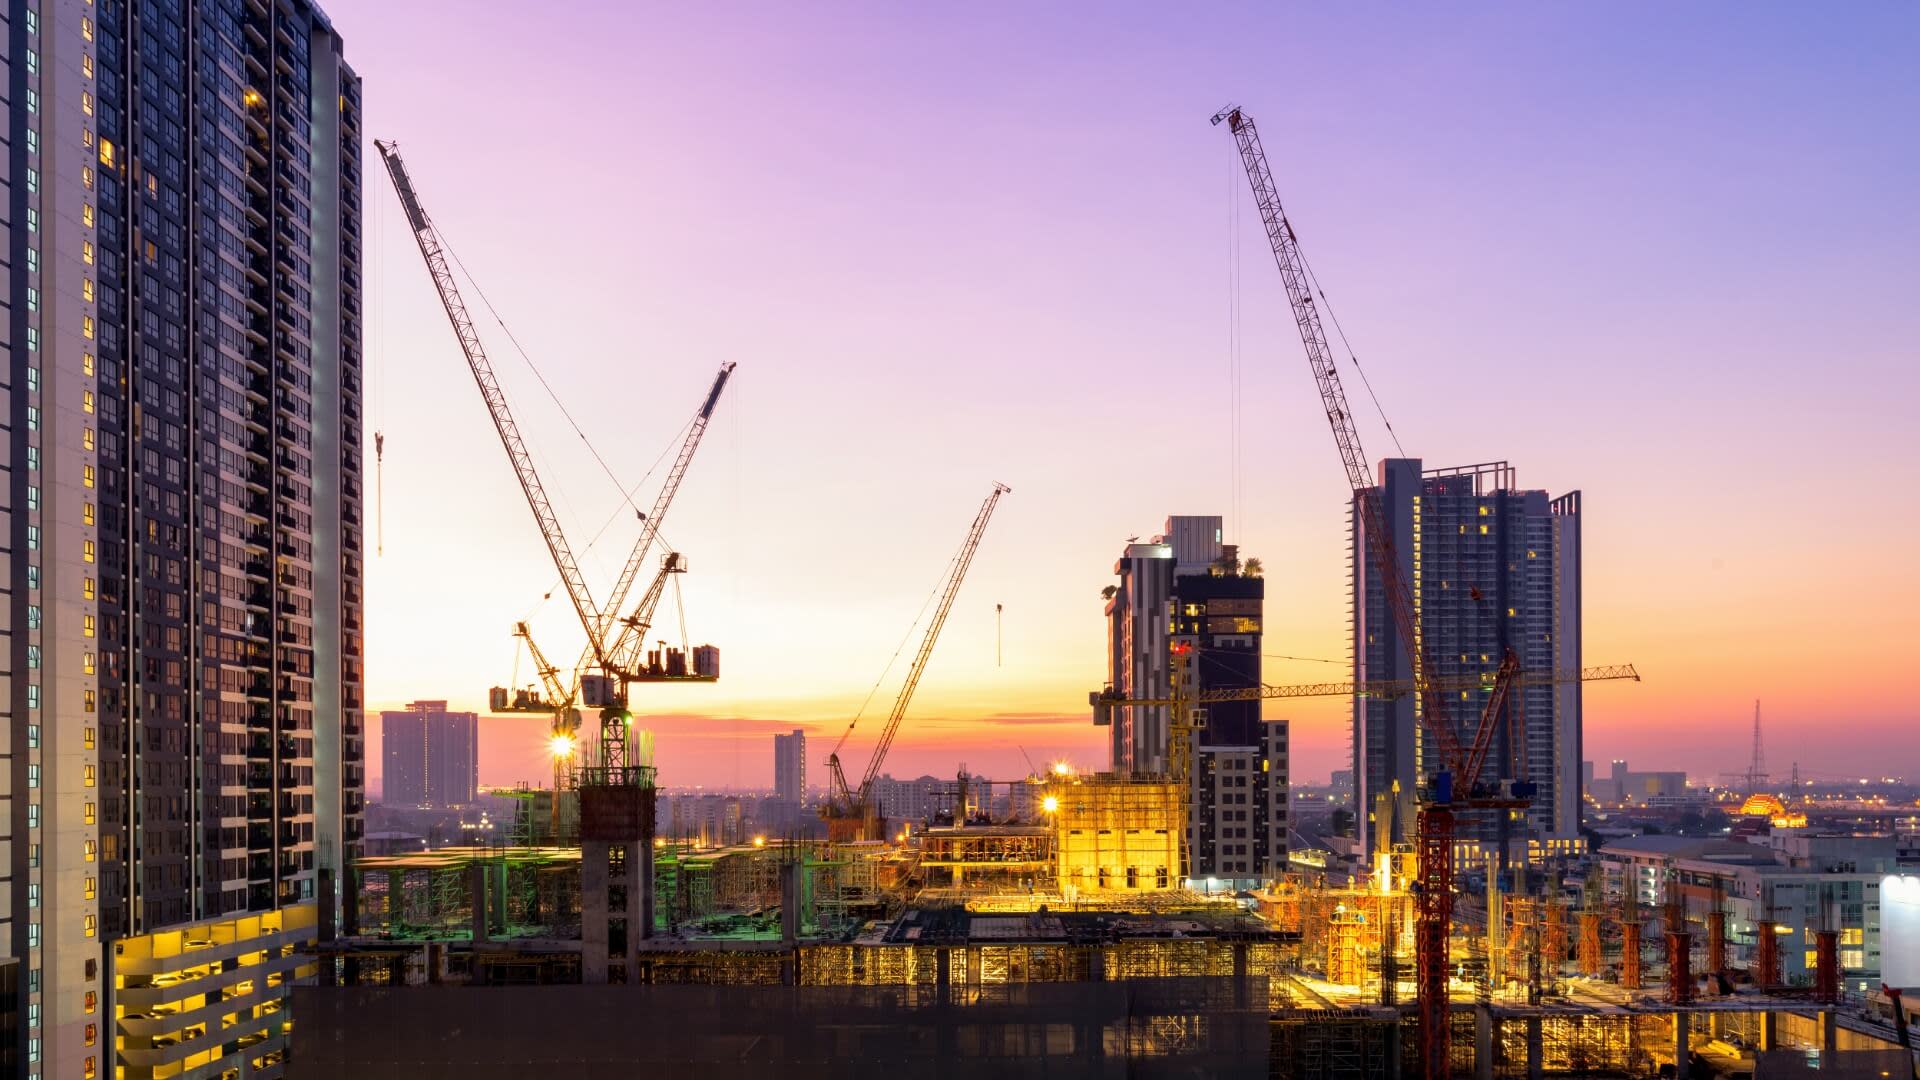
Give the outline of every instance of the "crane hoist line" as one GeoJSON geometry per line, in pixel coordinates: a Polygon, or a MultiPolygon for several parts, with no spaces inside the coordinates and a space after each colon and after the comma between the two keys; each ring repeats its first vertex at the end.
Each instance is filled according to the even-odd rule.
{"type": "Polygon", "coordinates": [[[827,822],[829,839],[836,842],[887,839],[887,824],[874,800],[874,787],[886,757],[999,499],[1012,488],[997,482],[981,506],[953,563],[933,614],[857,789],[849,786],[838,754],[847,741],[845,733],[828,758],[830,789],[828,798],[821,808],[821,815],[827,822]]]}

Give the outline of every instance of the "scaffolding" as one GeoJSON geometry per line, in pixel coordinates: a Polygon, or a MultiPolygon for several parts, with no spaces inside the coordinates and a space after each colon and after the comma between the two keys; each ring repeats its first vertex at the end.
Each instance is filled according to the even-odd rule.
{"type": "Polygon", "coordinates": [[[539,847],[457,847],[399,855],[366,857],[355,861],[352,870],[357,928],[360,933],[391,938],[471,939],[477,924],[484,928],[484,936],[503,937],[547,936],[579,926],[579,849],[539,847]],[[487,909],[481,918],[475,914],[476,887],[482,891],[487,909]]]}
{"type": "Polygon", "coordinates": [[[1069,896],[1092,892],[1165,890],[1179,888],[1180,848],[1188,814],[1182,785],[1161,781],[1122,780],[1102,776],[1057,782],[1049,786],[1047,799],[1052,801],[1058,863],[1056,875],[1060,890],[1069,896]]]}

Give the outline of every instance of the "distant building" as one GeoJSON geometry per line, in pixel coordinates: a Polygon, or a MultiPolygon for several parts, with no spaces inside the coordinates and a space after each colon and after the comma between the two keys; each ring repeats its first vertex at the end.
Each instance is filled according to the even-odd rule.
{"type": "Polygon", "coordinates": [[[669,827],[669,836],[673,839],[690,841],[701,847],[724,846],[746,842],[745,807],[740,797],[718,793],[680,793],[668,797],[666,811],[669,827]]]}
{"type": "MultiPolygon", "coordinates": [[[[1491,677],[1510,648],[1530,673],[1581,667],[1580,493],[1551,498],[1542,490],[1518,490],[1513,469],[1503,462],[1453,469],[1423,470],[1420,459],[1387,459],[1379,464],[1377,493],[1403,580],[1413,595],[1430,677],[1491,677]]],[[[1485,779],[1524,778],[1537,786],[1525,836],[1549,852],[1578,849],[1581,797],[1582,686],[1575,683],[1529,686],[1510,694],[1486,767],[1485,779]],[[1517,744],[1508,738],[1511,717],[1524,725],[1517,744]]],[[[1352,723],[1360,849],[1370,852],[1383,836],[1393,842],[1411,841],[1418,791],[1441,764],[1432,741],[1420,738],[1415,696],[1355,698],[1352,723]]],[[[1355,681],[1411,678],[1411,665],[1356,508],[1353,521],[1355,681]]],[[[1477,727],[1486,692],[1472,691],[1446,699],[1467,738],[1477,727]]],[[[1486,825],[1478,840],[1493,840],[1493,825],[1486,825]]]]}
{"type": "Polygon", "coordinates": [[[774,734],[774,786],[777,799],[797,805],[803,804],[807,797],[806,772],[806,737],[803,730],[796,729],[789,734],[774,734]]]}
{"type": "Polygon", "coordinates": [[[1626,761],[1617,759],[1611,762],[1609,775],[1605,778],[1597,777],[1592,762],[1583,763],[1583,768],[1588,777],[1587,792],[1601,805],[1654,805],[1658,802],[1666,802],[1688,796],[1687,774],[1682,771],[1635,772],[1629,770],[1626,761]]]}
{"type": "MultiPolygon", "coordinates": [[[[1119,580],[1105,608],[1109,626],[1109,683],[1121,697],[1163,699],[1171,695],[1173,649],[1191,649],[1187,670],[1191,693],[1259,687],[1265,580],[1245,571],[1234,545],[1225,544],[1220,516],[1173,516],[1151,543],[1130,543],[1114,567],[1119,580]]],[[[1286,864],[1287,794],[1287,725],[1263,721],[1261,700],[1212,702],[1194,746],[1188,817],[1189,877],[1252,881],[1282,872],[1286,864]]],[[[1169,767],[1169,707],[1120,706],[1110,716],[1110,767],[1117,776],[1138,779],[1165,776],[1169,767]]]]}
{"type": "Polygon", "coordinates": [[[1895,866],[1892,837],[1820,836],[1793,831],[1758,843],[1665,835],[1642,836],[1609,842],[1598,852],[1609,896],[1617,901],[1632,895],[1648,925],[1653,927],[1676,879],[1686,917],[1703,941],[1706,915],[1719,907],[1726,911],[1730,964],[1743,968],[1753,963],[1762,922],[1775,925],[1783,978],[1790,986],[1811,984],[1817,932],[1828,919],[1839,935],[1839,962],[1846,990],[1858,992],[1878,985],[1881,972],[1881,887],[1895,866]]]}
{"type": "Polygon", "coordinates": [[[957,796],[958,781],[926,775],[910,780],[896,780],[888,774],[876,777],[872,796],[879,809],[880,815],[888,821],[890,829],[896,832],[903,825],[918,827],[934,818],[936,811],[951,808],[957,796]]]}
{"type": "Polygon", "coordinates": [[[461,806],[473,803],[478,791],[478,714],[471,712],[450,712],[446,701],[410,702],[404,711],[382,711],[383,803],[406,806],[461,806]]]}

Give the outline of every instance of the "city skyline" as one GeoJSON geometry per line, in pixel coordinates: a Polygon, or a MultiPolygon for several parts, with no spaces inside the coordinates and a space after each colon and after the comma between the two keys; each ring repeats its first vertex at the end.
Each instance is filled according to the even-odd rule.
{"type": "MultiPolygon", "coordinates": [[[[1267,649],[1340,664],[1268,659],[1267,682],[1320,681],[1346,663],[1344,486],[1227,138],[1202,121],[1229,96],[1262,117],[1290,213],[1406,452],[1439,467],[1503,458],[1521,463],[1520,485],[1586,494],[1586,657],[1639,665],[1644,684],[1588,688],[1585,756],[1713,775],[1739,765],[1751,699],[1767,700],[1769,759],[1819,772],[1920,771],[1892,739],[1914,715],[1898,682],[1920,580],[1902,554],[1920,507],[1854,463],[1895,459],[1917,376],[1901,362],[1914,333],[1913,215],[1886,217],[1917,171],[1914,148],[1883,134],[1917,96],[1898,62],[1910,25],[1804,25],[1767,11],[1737,23],[1648,8],[1631,17],[1530,11],[1393,24],[1302,11],[1249,16],[1247,31],[1021,12],[1012,33],[935,13],[774,13],[718,36],[697,11],[664,14],[658,41],[616,21],[571,52],[521,56],[516,21],[486,10],[457,20],[455,49],[423,58],[410,44],[445,30],[447,8],[351,1],[329,9],[356,33],[355,68],[388,89],[368,104],[367,133],[401,140],[449,238],[621,480],[631,484],[668,445],[721,359],[742,364],[666,535],[690,555],[688,633],[728,653],[720,684],[641,694],[635,711],[658,731],[663,783],[763,774],[767,732],[806,728],[816,768],[906,632],[981,483],[1002,479],[1020,492],[988,539],[888,765],[895,774],[1026,771],[1022,755],[1102,759],[1084,696],[1104,679],[1099,590],[1116,544],[1165,513],[1220,513],[1270,581],[1267,649]],[[1168,369],[1188,371],[1202,406],[1227,412],[1234,274],[1240,279],[1241,477],[1198,474],[1154,444],[1106,445],[1099,432],[1168,369]],[[557,113],[482,74],[506,64],[570,103],[557,113]],[[1835,723],[1897,752],[1865,754],[1821,736],[1835,723]],[[1780,260],[1768,221],[1793,221],[1795,258],[1780,260]],[[1285,38],[1290,65],[1257,63],[1255,42],[1285,38]],[[635,394],[598,394],[608,376],[635,372],[635,394]],[[507,155],[494,134],[503,122],[522,128],[507,155]]],[[[370,711],[432,694],[475,709],[515,663],[509,628],[555,583],[391,198],[369,184],[369,425],[386,432],[384,555],[368,561],[370,711]]],[[[617,511],[617,496],[527,372],[502,351],[503,375],[581,540],[617,511]]],[[[1345,757],[1347,702],[1332,698],[1287,707],[1296,776],[1323,777],[1345,757]]],[[[540,724],[531,718],[523,768],[482,760],[482,781],[541,778],[540,724]]],[[[569,648],[565,604],[545,603],[534,622],[553,653],[569,648]]],[[[1355,401],[1373,460],[1398,453],[1368,402],[1355,401]]],[[[607,580],[632,515],[592,554],[589,578],[607,580]]],[[[1209,454],[1228,450],[1226,424],[1203,431],[1209,454]]]]}

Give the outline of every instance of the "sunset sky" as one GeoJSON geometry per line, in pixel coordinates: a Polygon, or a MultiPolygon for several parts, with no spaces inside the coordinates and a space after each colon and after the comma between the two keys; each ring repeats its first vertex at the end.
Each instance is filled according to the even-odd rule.
{"type": "MultiPolygon", "coordinates": [[[[888,765],[892,773],[1024,775],[1026,754],[1105,764],[1084,698],[1105,677],[1100,591],[1124,542],[1177,513],[1229,515],[1227,534],[1267,567],[1266,653],[1346,658],[1345,482],[1229,137],[1206,118],[1232,100],[1258,120],[1288,213],[1405,450],[1437,466],[1508,459],[1525,487],[1584,491],[1587,663],[1636,662],[1647,681],[1588,689],[1586,756],[1713,774],[1745,768],[1754,698],[1765,701],[1768,764],[1834,774],[1920,773],[1912,673],[1920,640],[1920,497],[1909,473],[1920,386],[1919,22],[1901,5],[1853,5],[1817,19],[1789,4],[1421,7],[663,4],[332,0],[327,6],[366,85],[367,136],[399,140],[429,213],[617,475],[630,485],[672,444],[722,361],[741,365],[665,531],[693,565],[684,583],[688,636],[724,650],[718,685],[636,690],[635,709],[657,730],[664,784],[768,785],[773,730],[809,729],[816,784],[833,739],[874,686],[994,480],[1010,484],[888,765]],[[1230,349],[1239,310],[1242,499],[1233,503],[1230,349]],[[1006,609],[998,664],[994,604],[1006,609]]],[[[371,145],[366,151],[368,431],[385,431],[383,553],[366,569],[369,709],[430,697],[484,710],[486,687],[514,678],[513,621],[530,615],[545,649],[571,658],[582,642],[545,553],[371,145]]],[[[577,547],[619,510],[619,495],[471,292],[504,382],[577,547]]],[[[1294,723],[1295,777],[1323,780],[1347,755],[1347,702],[1332,698],[1268,709],[1294,723]]],[[[538,719],[489,723],[483,783],[542,777],[538,719]]],[[[603,595],[638,527],[629,510],[582,561],[603,595]]],[[[1363,387],[1350,383],[1371,458],[1394,452],[1363,387]]],[[[1267,682],[1339,678],[1342,666],[1274,659],[1267,682]]],[[[870,736],[892,700],[897,665],[860,726],[870,736]]]]}

